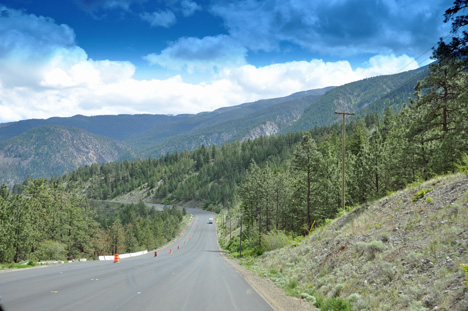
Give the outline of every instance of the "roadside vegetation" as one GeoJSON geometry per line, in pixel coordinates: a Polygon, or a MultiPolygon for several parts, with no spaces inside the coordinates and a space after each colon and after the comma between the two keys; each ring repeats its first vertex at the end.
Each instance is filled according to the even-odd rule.
{"type": "MultiPolygon", "coordinates": [[[[340,209],[340,142],[337,133],[329,132],[317,137],[306,133],[286,163],[279,167],[270,161],[260,164],[252,162],[239,187],[240,207],[232,206],[218,217],[222,220],[220,242],[235,258],[240,256],[242,242],[243,263],[261,275],[268,277],[291,295],[309,300],[322,310],[468,310],[468,296],[466,288],[468,231],[468,179],[466,175],[468,164],[468,117],[467,32],[454,38],[450,44],[440,42],[433,55],[437,62],[429,66],[429,75],[416,86],[414,98],[396,115],[388,109],[382,121],[373,122],[371,126],[362,119],[355,121],[351,130],[347,130],[348,139],[346,147],[346,209],[340,209]],[[296,235],[307,236],[314,225],[315,229],[302,243],[291,242],[296,235]],[[245,226],[241,235],[239,226],[241,222],[245,226]],[[449,175],[458,171],[460,175],[449,175]]],[[[454,35],[460,27],[465,27],[468,16],[456,16],[468,6],[467,1],[457,1],[446,13],[446,21],[453,21],[454,35]]]]}
{"type": "MultiPolygon", "coordinates": [[[[293,243],[257,256],[244,250],[249,248],[249,243],[242,243],[243,247],[241,263],[260,275],[269,278],[289,295],[310,301],[322,310],[435,310],[460,311],[468,309],[468,290],[466,286],[467,266],[459,263],[468,263],[468,176],[464,174],[444,176],[410,185],[405,189],[378,200],[358,206],[337,218],[315,229],[299,243],[293,243]],[[434,188],[431,192],[418,200],[413,200],[414,194],[427,187],[434,188]],[[429,203],[428,194],[433,199],[429,203]],[[324,305],[334,305],[329,309],[324,305]]],[[[229,226],[221,235],[225,245],[229,245],[229,226]]],[[[238,257],[238,250],[232,253],[238,257]]]]}
{"type": "Polygon", "coordinates": [[[0,189],[0,262],[7,263],[31,262],[51,260],[60,260],[65,261],[83,258],[95,259],[100,255],[105,255],[138,251],[146,249],[153,249],[165,243],[178,233],[184,212],[175,207],[166,208],[161,212],[147,206],[142,202],[136,205],[122,204],[116,207],[105,203],[101,206],[94,201],[91,207],[87,198],[76,191],[72,192],[66,191],[63,186],[41,179],[30,181],[26,186],[22,194],[13,194],[4,184],[0,189]]]}

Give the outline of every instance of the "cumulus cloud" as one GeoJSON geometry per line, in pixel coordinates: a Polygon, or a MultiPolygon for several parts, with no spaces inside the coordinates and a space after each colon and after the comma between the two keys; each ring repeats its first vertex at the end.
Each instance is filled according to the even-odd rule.
{"type": "Polygon", "coordinates": [[[186,0],[182,0],[180,3],[180,8],[181,10],[183,15],[187,17],[193,15],[196,11],[201,10],[201,6],[196,3],[197,2],[186,0]]]}
{"type": "Polygon", "coordinates": [[[294,92],[334,85],[339,85],[375,75],[394,73],[413,59],[405,55],[397,56],[391,54],[374,56],[361,68],[353,68],[348,61],[328,62],[317,60],[283,63],[260,67],[246,64],[245,59],[246,49],[228,36],[218,36],[201,38],[184,38],[172,44],[160,54],[148,56],[147,60],[161,66],[183,66],[190,70],[217,70],[212,80],[200,83],[188,83],[179,75],[166,79],[137,80],[134,76],[136,67],[128,62],[90,59],[85,51],[75,44],[73,31],[67,26],[56,24],[53,20],[3,8],[0,20],[0,57],[0,121],[14,121],[22,119],[57,116],[146,113],[165,114],[195,113],[261,99],[288,95],[294,92]],[[14,28],[12,23],[18,23],[14,28]]]}
{"type": "Polygon", "coordinates": [[[9,9],[0,5],[0,78],[3,82],[4,86],[20,86],[32,83],[41,77],[37,76],[42,69],[43,60],[51,59],[58,48],[65,47],[73,47],[75,44],[75,35],[73,30],[66,25],[57,25],[53,19],[24,13],[20,11],[9,9]]]}
{"type": "Polygon", "coordinates": [[[155,114],[169,114],[196,113],[262,99],[288,95],[294,92],[334,85],[339,85],[379,74],[394,73],[400,65],[409,59],[405,56],[397,57],[392,55],[375,57],[369,60],[369,67],[353,69],[347,61],[337,62],[325,62],[321,60],[313,60],[309,62],[293,62],[260,67],[249,65],[223,69],[214,80],[197,84],[185,82],[180,75],[164,80],[138,80],[134,78],[134,66],[128,63],[105,61],[94,61],[87,58],[83,51],[79,50],[58,51],[55,57],[44,66],[44,70],[40,72],[42,79],[36,84],[15,88],[6,88],[0,82],[0,121],[9,121],[30,118],[46,118],[52,116],[71,116],[77,114],[89,115],[150,113],[155,114]],[[386,58],[394,65],[387,66],[386,58]]]}
{"type": "Polygon", "coordinates": [[[253,51],[259,50],[268,51],[279,49],[281,43],[293,43],[311,51],[342,56],[360,53],[377,53],[383,51],[400,54],[412,50],[416,53],[422,52],[418,48],[426,49],[434,44],[445,32],[447,27],[440,27],[443,11],[451,5],[452,0],[436,0],[428,2],[424,0],[412,1],[383,0],[379,1],[344,0],[338,1],[321,0],[313,1],[278,0],[242,0],[240,1],[219,1],[211,6],[211,12],[222,19],[230,35],[253,51]]]}
{"type": "Polygon", "coordinates": [[[150,54],[144,57],[151,65],[156,65],[173,70],[185,70],[190,73],[196,71],[216,71],[222,68],[228,67],[239,66],[245,64],[245,58],[247,53],[247,49],[240,45],[234,40],[228,36],[223,35],[217,36],[209,36],[202,38],[186,37],[172,43],[159,54],[150,54]]]}
{"type": "Polygon", "coordinates": [[[150,13],[146,12],[141,14],[140,17],[144,20],[148,22],[149,22],[152,27],[158,27],[158,26],[167,28],[175,24],[176,22],[176,17],[172,11],[168,10],[163,10],[165,11],[157,11],[150,13]]]}

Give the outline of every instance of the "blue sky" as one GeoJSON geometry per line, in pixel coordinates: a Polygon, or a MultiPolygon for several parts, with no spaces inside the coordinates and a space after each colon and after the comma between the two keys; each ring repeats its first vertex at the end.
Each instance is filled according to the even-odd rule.
{"type": "Polygon", "coordinates": [[[197,113],[265,98],[285,96],[298,91],[343,84],[380,74],[391,74],[425,65],[430,61],[431,47],[448,34],[451,26],[443,23],[443,12],[453,4],[452,0],[240,0],[40,0],[0,0],[0,122],[57,116],[148,113],[159,114],[197,113]]]}

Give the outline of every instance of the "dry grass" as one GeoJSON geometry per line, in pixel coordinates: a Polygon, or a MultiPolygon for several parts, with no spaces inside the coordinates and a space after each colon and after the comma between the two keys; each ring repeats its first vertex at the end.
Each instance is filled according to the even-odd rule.
{"type": "Polygon", "coordinates": [[[441,177],[424,183],[412,185],[408,188],[381,199],[371,204],[359,207],[326,226],[315,230],[309,238],[296,247],[290,246],[264,254],[252,264],[252,268],[260,274],[268,277],[281,287],[293,295],[337,297],[351,301],[355,310],[433,310],[468,311],[468,298],[467,289],[462,282],[465,276],[459,267],[459,263],[468,263],[468,176],[459,174],[441,177]],[[434,188],[419,200],[413,200],[413,194],[423,188],[434,188]]]}

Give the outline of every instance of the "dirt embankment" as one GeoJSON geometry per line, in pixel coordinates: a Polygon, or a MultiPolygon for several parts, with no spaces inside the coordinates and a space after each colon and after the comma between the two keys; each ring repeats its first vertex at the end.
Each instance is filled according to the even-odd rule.
{"type": "MultiPolygon", "coordinates": [[[[258,274],[264,275],[279,286],[283,287],[292,281],[297,283],[297,293],[307,293],[313,301],[313,295],[319,293],[327,297],[341,298],[351,302],[355,310],[377,310],[382,311],[405,310],[431,310],[464,311],[468,310],[468,289],[463,285],[464,275],[459,266],[462,263],[468,264],[468,176],[459,174],[436,178],[427,182],[415,185],[374,202],[359,207],[324,227],[315,230],[310,237],[296,247],[291,246],[270,252],[257,259],[250,268],[258,274]]],[[[268,288],[269,283],[259,282],[261,288],[268,288]]],[[[300,310],[297,306],[292,307],[284,310],[300,310]]],[[[272,295],[280,297],[281,293],[272,295]]]]}

